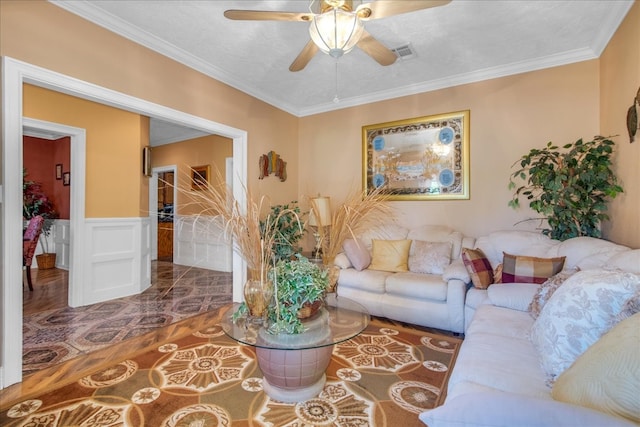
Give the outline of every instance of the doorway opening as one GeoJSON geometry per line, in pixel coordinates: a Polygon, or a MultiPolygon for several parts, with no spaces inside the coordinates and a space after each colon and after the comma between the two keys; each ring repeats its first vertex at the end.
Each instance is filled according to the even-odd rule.
{"type": "MultiPolygon", "coordinates": [[[[4,144],[2,162],[2,184],[3,204],[0,214],[0,249],[4,267],[0,273],[2,277],[2,294],[0,360],[4,361],[0,369],[0,389],[22,381],[22,288],[18,286],[22,277],[22,264],[20,242],[21,238],[22,148],[23,122],[22,112],[23,98],[23,84],[27,83],[81,98],[90,100],[196,129],[205,132],[224,136],[233,139],[234,172],[234,196],[242,206],[246,206],[246,196],[242,190],[247,174],[247,132],[108,89],[5,56],[2,60],[2,139],[4,144]]],[[[84,204],[76,204],[81,206],[72,207],[71,220],[79,225],[72,234],[70,265],[70,284],[74,281],[73,276],[83,279],[84,263],[88,261],[83,256],[83,245],[85,220],[84,215],[84,204]]],[[[234,252],[233,257],[233,293],[235,301],[241,298],[242,284],[246,278],[245,263],[234,252]]],[[[84,197],[85,189],[83,180],[75,180],[71,190],[84,197]]],[[[77,177],[85,177],[84,162],[78,162],[77,177]]],[[[70,299],[75,298],[75,292],[70,289],[70,299]]],[[[72,152],[72,164],[76,164],[72,152]]],[[[87,158],[83,152],[82,159],[87,158]]]]}

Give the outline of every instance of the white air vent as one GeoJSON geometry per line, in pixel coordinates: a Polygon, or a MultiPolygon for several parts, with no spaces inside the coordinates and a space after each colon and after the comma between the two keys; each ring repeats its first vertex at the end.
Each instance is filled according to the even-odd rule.
{"type": "Polygon", "coordinates": [[[405,60],[410,59],[416,56],[416,54],[412,47],[410,43],[394,48],[391,49],[400,59],[405,60]]]}

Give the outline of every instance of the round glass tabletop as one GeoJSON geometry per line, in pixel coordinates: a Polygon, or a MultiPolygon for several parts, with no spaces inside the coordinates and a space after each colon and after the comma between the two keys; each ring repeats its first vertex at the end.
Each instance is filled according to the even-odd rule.
{"type": "Polygon", "coordinates": [[[241,343],[261,348],[276,349],[288,349],[301,350],[329,346],[355,337],[368,326],[370,317],[365,307],[354,301],[332,293],[326,297],[324,306],[312,317],[303,321],[305,332],[298,334],[269,334],[263,325],[252,323],[243,318],[233,321],[233,315],[241,303],[234,303],[227,306],[220,323],[223,330],[228,336],[241,343]]]}

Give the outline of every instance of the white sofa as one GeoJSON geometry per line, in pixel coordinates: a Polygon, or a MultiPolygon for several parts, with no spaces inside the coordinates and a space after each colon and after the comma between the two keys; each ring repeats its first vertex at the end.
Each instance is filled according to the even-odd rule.
{"type": "MultiPolygon", "coordinates": [[[[410,271],[402,272],[379,271],[368,268],[358,271],[352,264],[346,254],[339,254],[334,263],[341,267],[337,289],[337,294],[357,301],[366,307],[371,315],[384,317],[409,323],[461,333],[464,331],[464,301],[469,277],[460,258],[461,247],[474,245],[474,239],[465,237],[459,232],[444,226],[427,225],[412,229],[408,229],[394,224],[388,224],[369,231],[358,237],[372,257],[372,240],[405,240],[428,242],[449,242],[451,246],[450,261],[441,274],[429,274],[410,271]]],[[[412,243],[410,256],[413,256],[414,245],[412,243]]]]}
{"type": "MultiPolygon", "coordinates": [[[[482,249],[494,268],[501,262],[503,252],[546,258],[566,256],[564,270],[581,269],[564,282],[546,302],[536,322],[528,308],[540,285],[532,284],[492,284],[485,290],[471,288],[468,293],[466,310],[467,324],[465,338],[449,381],[446,401],[442,406],[420,414],[420,419],[430,427],[459,426],[624,426],[637,425],[626,417],[612,415],[608,407],[604,409],[598,405],[616,406],[623,400],[607,402],[605,397],[596,399],[597,405],[585,405],[583,401],[556,399],[556,385],[570,376],[551,376],[545,364],[549,355],[541,351],[539,335],[549,333],[554,328],[537,322],[561,318],[555,311],[569,295],[580,295],[582,283],[591,277],[612,278],[612,287],[622,287],[616,275],[632,280],[623,292],[635,292],[636,302],[640,291],[640,249],[634,250],[602,240],[582,237],[560,242],[549,239],[536,232],[495,232],[477,239],[476,246],[482,249]]],[[[595,387],[601,395],[606,395],[607,389],[631,393],[630,401],[636,422],[640,420],[640,365],[637,348],[631,347],[632,357],[622,364],[620,376],[612,369],[604,381],[596,376],[582,375],[588,381],[581,386],[585,394],[595,387]],[[629,382],[632,390],[626,390],[629,382]]],[[[582,369],[586,359],[596,354],[603,355],[603,347],[595,347],[608,336],[606,332],[614,323],[601,322],[602,331],[593,330],[593,334],[604,334],[579,355],[566,371],[582,369]]],[[[634,335],[625,344],[637,347],[640,338],[640,313],[627,320],[634,335]]],[[[610,316],[610,313],[595,313],[594,304],[584,304],[585,315],[595,318],[610,316]]],[[[565,340],[580,340],[583,331],[575,327],[565,340]]],[[[607,310],[616,311],[622,303],[607,301],[607,310]]],[[[553,347],[563,349],[563,339],[558,332],[558,342],[553,342],[553,347]]],[[[613,354],[621,356],[625,353],[611,350],[613,354]]]]}

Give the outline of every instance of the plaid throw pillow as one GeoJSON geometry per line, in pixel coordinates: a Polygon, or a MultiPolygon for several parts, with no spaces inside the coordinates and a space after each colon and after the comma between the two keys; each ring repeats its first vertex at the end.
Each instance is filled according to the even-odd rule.
{"type": "Polygon", "coordinates": [[[542,284],[549,278],[562,271],[566,257],[542,258],[527,256],[517,256],[503,252],[503,260],[502,283],[529,283],[542,284]]]}
{"type": "Polygon", "coordinates": [[[487,289],[494,281],[493,270],[489,261],[481,249],[476,249],[462,248],[462,260],[471,278],[474,287],[480,289],[487,289]]]}

